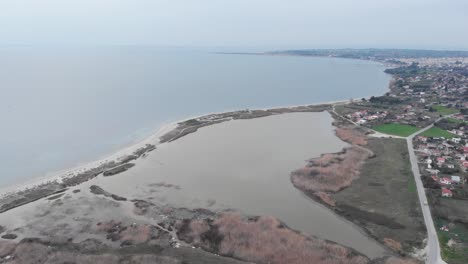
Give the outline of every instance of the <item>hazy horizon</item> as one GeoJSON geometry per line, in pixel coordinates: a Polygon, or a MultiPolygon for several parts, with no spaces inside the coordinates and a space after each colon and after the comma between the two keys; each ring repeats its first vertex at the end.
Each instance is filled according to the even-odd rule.
{"type": "Polygon", "coordinates": [[[369,0],[344,1],[340,0],[322,1],[298,0],[294,1],[264,0],[250,1],[246,0],[230,1],[201,0],[197,1],[137,0],[104,0],[100,1],[86,0],[76,1],[46,0],[42,1],[26,0],[0,1],[0,46],[15,46],[19,45],[34,46],[68,46],[72,45],[89,46],[146,46],[272,49],[333,48],[391,48],[468,50],[468,35],[464,34],[468,23],[468,1],[452,0],[416,0],[412,1],[396,0],[373,1],[369,0]]]}

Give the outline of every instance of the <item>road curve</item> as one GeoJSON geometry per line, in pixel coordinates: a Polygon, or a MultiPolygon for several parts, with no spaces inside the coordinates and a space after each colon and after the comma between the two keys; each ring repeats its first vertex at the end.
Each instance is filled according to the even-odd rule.
{"type": "Polygon", "coordinates": [[[407,142],[409,155],[412,169],[416,184],[420,203],[422,210],[425,223],[427,229],[428,237],[428,242],[426,250],[426,264],[446,264],[446,262],[442,260],[440,253],[440,247],[438,238],[430,210],[422,181],[417,158],[414,151],[413,142],[414,137],[423,132],[433,127],[433,123],[432,125],[422,129],[406,138],[407,142]]]}

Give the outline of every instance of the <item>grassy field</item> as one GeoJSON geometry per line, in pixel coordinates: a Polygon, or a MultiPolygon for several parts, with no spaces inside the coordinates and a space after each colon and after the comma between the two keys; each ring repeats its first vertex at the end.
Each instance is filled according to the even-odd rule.
{"type": "Polygon", "coordinates": [[[443,137],[447,139],[450,139],[458,136],[447,131],[437,127],[433,127],[420,134],[421,136],[430,137],[443,137]]]}
{"type": "Polygon", "coordinates": [[[438,235],[441,248],[441,253],[442,257],[447,263],[451,264],[455,264],[468,263],[468,248],[465,247],[468,243],[468,229],[461,224],[455,223],[451,223],[445,220],[440,219],[436,219],[436,227],[438,230],[438,235]],[[449,231],[441,231],[440,227],[445,226],[443,225],[449,226],[449,231]],[[451,247],[447,244],[450,239],[456,242],[454,246],[451,247]]]}
{"type": "Polygon", "coordinates": [[[373,128],[375,130],[382,133],[399,136],[404,137],[406,137],[418,131],[420,129],[414,126],[401,124],[393,123],[391,124],[385,124],[379,125],[373,128]]]}
{"type": "Polygon", "coordinates": [[[458,110],[453,108],[449,108],[445,106],[440,105],[436,105],[431,107],[438,112],[443,115],[448,115],[453,114],[458,112],[458,110]]]}
{"type": "Polygon", "coordinates": [[[414,181],[410,180],[409,182],[408,180],[408,191],[412,193],[416,193],[417,191],[416,183],[414,181]]]}
{"type": "Polygon", "coordinates": [[[367,146],[376,156],[366,161],[362,168],[359,178],[353,181],[350,186],[332,195],[337,203],[337,207],[345,210],[348,218],[363,227],[373,236],[381,239],[389,238],[402,243],[402,251],[407,252],[412,251],[414,247],[421,247],[423,239],[427,236],[415,184],[408,156],[406,141],[401,139],[379,138],[370,138],[367,146]]]}
{"type": "Polygon", "coordinates": [[[447,118],[447,121],[454,123],[459,123],[459,124],[463,123],[467,123],[463,120],[461,120],[454,118],[447,118]]]}

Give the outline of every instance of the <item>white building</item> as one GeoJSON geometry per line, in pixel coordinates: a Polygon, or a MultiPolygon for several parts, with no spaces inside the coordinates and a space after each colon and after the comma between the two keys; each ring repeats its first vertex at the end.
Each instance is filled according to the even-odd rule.
{"type": "Polygon", "coordinates": [[[460,176],[451,176],[451,179],[453,183],[457,183],[457,184],[461,182],[461,180],[460,176]]]}

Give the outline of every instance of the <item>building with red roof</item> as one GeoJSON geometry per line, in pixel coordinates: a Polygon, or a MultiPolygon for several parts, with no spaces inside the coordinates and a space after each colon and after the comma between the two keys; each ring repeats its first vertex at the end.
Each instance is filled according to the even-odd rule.
{"type": "Polygon", "coordinates": [[[442,197],[452,197],[453,195],[452,191],[446,188],[442,188],[442,197]]]}

